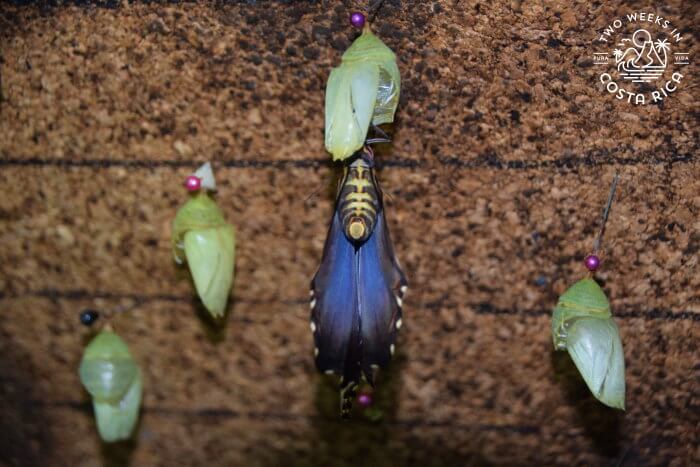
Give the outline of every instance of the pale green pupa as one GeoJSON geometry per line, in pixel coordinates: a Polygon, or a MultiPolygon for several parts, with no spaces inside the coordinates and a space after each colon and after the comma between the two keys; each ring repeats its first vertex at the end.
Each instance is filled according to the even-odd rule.
{"type": "Polygon", "coordinates": [[[143,386],[141,373],[126,344],[118,335],[109,330],[103,330],[89,343],[84,352],[79,370],[80,380],[92,397],[95,416],[100,437],[106,442],[113,442],[127,439],[131,436],[138,419],[143,386]]]}
{"type": "Polygon", "coordinates": [[[331,153],[334,160],[343,160],[351,156],[364,145],[370,123],[377,125],[392,122],[398,103],[400,91],[400,76],[395,54],[365,26],[362,33],[351,45],[342,56],[341,65],[332,70],[327,83],[325,99],[325,147],[331,153]]]}
{"type": "Polygon", "coordinates": [[[216,319],[224,315],[228,298],[233,281],[235,246],[235,232],[233,226],[226,222],[222,212],[207,191],[212,191],[216,188],[210,164],[206,163],[195,174],[201,181],[201,188],[177,213],[172,226],[172,248],[174,259],[179,265],[187,261],[199,297],[207,310],[216,319]]]}
{"type": "Polygon", "coordinates": [[[556,350],[567,350],[593,395],[601,402],[611,407],[624,410],[625,406],[625,368],[623,348],[618,329],[612,317],[608,300],[600,286],[590,277],[577,282],[562,294],[553,312],[552,325],[552,335],[556,350]]]}

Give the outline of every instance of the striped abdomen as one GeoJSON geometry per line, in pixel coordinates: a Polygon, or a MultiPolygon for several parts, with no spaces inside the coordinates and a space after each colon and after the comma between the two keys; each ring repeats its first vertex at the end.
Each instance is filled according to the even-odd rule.
{"type": "Polygon", "coordinates": [[[339,198],[339,213],[341,217],[344,232],[349,241],[358,244],[365,242],[371,234],[375,226],[380,205],[379,195],[376,186],[372,169],[364,159],[358,157],[347,170],[339,198]]]}

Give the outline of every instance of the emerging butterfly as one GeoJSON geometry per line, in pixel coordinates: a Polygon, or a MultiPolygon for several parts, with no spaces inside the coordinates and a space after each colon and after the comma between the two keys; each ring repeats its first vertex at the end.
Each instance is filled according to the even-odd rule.
{"type": "Polygon", "coordinates": [[[374,163],[372,150],[366,145],[346,167],[339,191],[320,266],[311,283],[311,329],[314,335],[316,367],[323,373],[341,375],[341,415],[349,417],[354,393],[363,376],[373,386],[375,370],[388,366],[394,351],[396,334],[402,323],[402,299],[408,284],[395,256],[384,214],[382,195],[373,171],[374,163]]]}

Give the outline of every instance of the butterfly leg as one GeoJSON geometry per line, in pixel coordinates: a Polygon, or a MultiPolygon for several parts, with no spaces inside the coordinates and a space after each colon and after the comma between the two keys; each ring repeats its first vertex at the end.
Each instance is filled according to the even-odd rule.
{"type": "Polygon", "coordinates": [[[349,382],[346,386],[342,387],[340,393],[340,409],[342,418],[346,419],[350,418],[351,414],[352,406],[352,402],[356,394],[358,386],[356,382],[349,382]]]}

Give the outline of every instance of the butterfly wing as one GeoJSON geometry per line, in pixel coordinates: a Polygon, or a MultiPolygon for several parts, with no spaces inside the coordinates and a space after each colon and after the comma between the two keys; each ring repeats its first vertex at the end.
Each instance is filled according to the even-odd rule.
{"type": "Polygon", "coordinates": [[[346,383],[351,380],[356,380],[360,370],[351,367],[359,367],[359,317],[357,311],[357,296],[355,272],[355,251],[353,245],[346,239],[338,213],[335,211],[327,237],[322,260],[318,270],[311,283],[311,326],[314,336],[317,368],[323,372],[331,372],[343,376],[346,383]],[[347,365],[348,361],[356,360],[354,365],[347,365]]]}
{"type": "Polygon", "coordinates": [[[374,366],[387,367],[393,353],[397,330],[401,325],[401,313],[402,299],[407,283],[395,257],[383,209],[378,216],[374,232],[359,250],[358,273],[359,306],[362,347],[362,370],[368,382],[373,383],[373,370],[374,366]]]}
{"type": "MultiPolygon", "coordinates": [[[[382,258],[382,265],[384,273],[392,287],[395,296],[399,298],[399,308],[401,308],[401,301],[407,289],[408,285],[407,281],[394,252],[393,243],[391,239],[387,222],[384,215],[383,201],[380,197],[381,212],[379,216],[381,224],[381,228],[377,231],[382,233],[381,238],[378,238],[379,244],[379,254],[382,258]]],[[[376,188],[379,193],[379,188],[375,181],[376,188]]]]}

